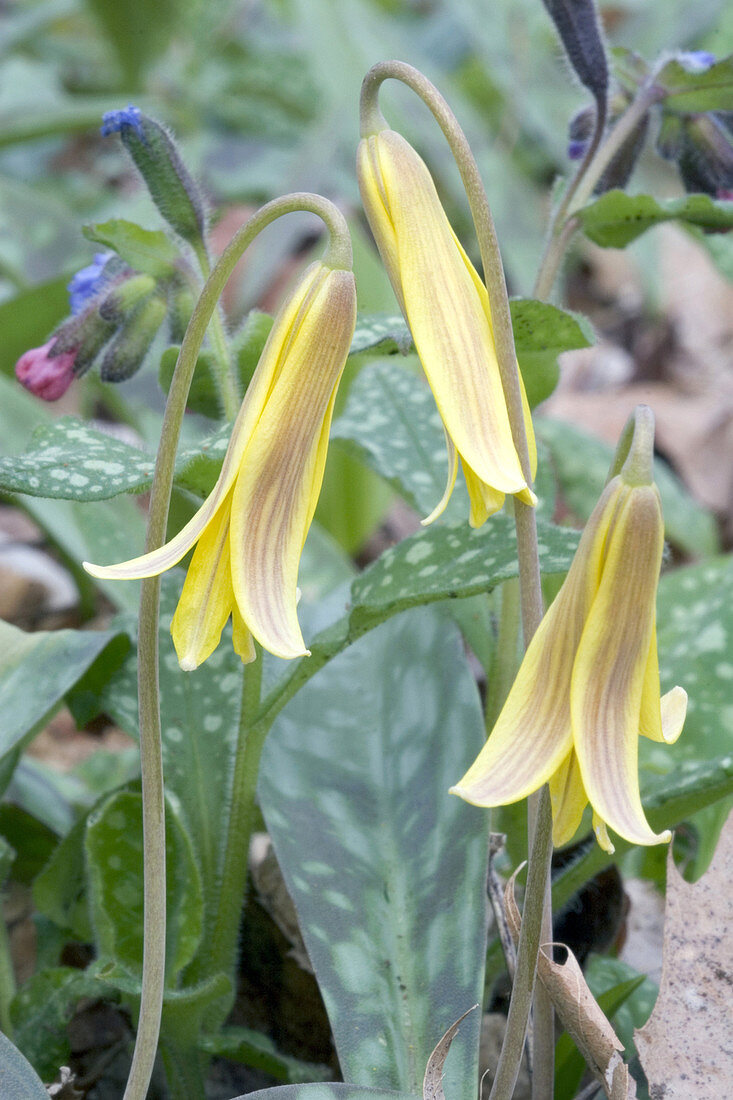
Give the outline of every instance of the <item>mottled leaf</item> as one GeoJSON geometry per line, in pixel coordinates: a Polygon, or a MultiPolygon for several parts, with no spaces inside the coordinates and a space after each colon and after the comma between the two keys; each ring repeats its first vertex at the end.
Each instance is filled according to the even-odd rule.
{"type": "Polygon", "coordinates": [[[48,1100],[48,1095],[39,1077],[28,1062],[9,1039],[0,1032],[0,1094],[4,1100],[48,1100]]]}
{"type": "MultiPolygon", "coordinates": [[[[143,931],[143,848],[141,795],[122,791],[112,795],[89,815],[86,832],[86,847],[91,909],[99,953],[102,958],[111,960],[129,975],[139,976],[142,965],[143,931]]],[[[176,976],[194,955],[201,936],[203,916],[202,883],[191,840],[175,803],[169,796],[166,805],[167,896],[166,980],[169,986],[174,984],[176,976]]]]}
{"type": "Polygon", "coordinates": [[[54,967],[45,969],[34,976],[18,991],[11,1004],[11,1016],[15,1040],[40,1076],[46,1080],[52,1080],[57,1076],[60,1065],[69,1064],[70,1050],[66,1027],[78,1003],[84,999],[101,999],[109,996],[109,988],[83,971],[69,967],[54,967]]]}
{"type": "Polygon", "coordinates": [[[659,201],[649,195],[629,195],[619,190],[611,190],[590,204],[578,211],[576,215],[586,236],[601,247],[622,248],[652,227],[667,221],[676,220],[708,230],[721,231],[733,228],[733,203],[714,199],[707,195],[693,194],[684,198],[659,201]]]}
{"type": "Polygon", "coordinates": [[[117,631],[78,631],[74,630],[42,631],[28,634],[6,622],[0,620],[0,695],[2,701],[3,721],[0,737],[0,757],[23,743],[36,732],[61,703],[65,695],[96,660],[109,662],[110,673],[120,664],[129,646],[127,639],[117,631]]]}
{"type": "Polygon", "coordinates": [[[418,1100],[419,1094],[406,1093],[377,1088],[361,1087],[351,1084],[330,1082],[278,1086],[241,1095],[233,1100],[418,1100]]]}
{"type": "MultiPolygon", "coordinates": [[[[441,616],[424,609],[378,630],[332,662],[283,712],[265,743],[259,786],[260,802],[290,892],[298,910],[300,926],[330,1017],[343,1074],[353,1082],[419,1091],[425,1068],[438,1036],[481,996],[484,950],[488,818],[449,795],[447,789],[484,740],[477,690],[455,629],[441,616]],[[460,911],[460,934],[452,917],[460,911]]],[[[474,1099],[477,1019],[464,1023],[448,1062],[447,1095],[474,1099]]]]}
{"type": "Polygon", "coordinates": [[[372,351],[379,348],[380,353],[398,351],[405,355],[412,347],[412,338],[409,328],[401,315],[381,314],[372,314],[358,317],[350,349],[349,355],[358,354],[367,350],[372,351]]]}
{"type": "MultiPolygon", "coordinates": [[[[95,501],[114,497],[122,493],[147,489],[151,485],[156,455],[133,446],[105,432],[98,431],[77,418],[66,417],[37,430],[24,454],[0,459],[0,490],[48,498],[81,501],[95,501]]],[[[195,448],[181,451],[176,460],[177,483],[186,488],[198,489],[204,477],[207,483],[215,481],[229,442],[232,427],[225,425],[195,448]]]]}

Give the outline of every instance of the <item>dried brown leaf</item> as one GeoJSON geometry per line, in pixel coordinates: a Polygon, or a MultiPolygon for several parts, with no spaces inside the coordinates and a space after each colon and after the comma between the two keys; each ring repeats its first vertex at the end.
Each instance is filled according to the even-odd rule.
{"type": "Polygon", "coordinates": [[[427,1064],[423,1084],[423,1100],[446,1100],[442,1085],[443,1070],[446,1058],[453,1040],[458,1031],[460,1023],[473,1011],[479,1006],[474,1005],[450,1026],[433,1050],[427,1064]]]}
{"type": "MultiPolygon", "coordinates": [[[[577,960],[568,948],[565,963],[556,963],[546,951],[544,944],[538,956],[538,976],[551,999],[560,1019],[610,1100],[632,1100],[636,1095],[635,1083],[631,1077],[620,1053],[624,1048],[589,989],[577,960]]],[[[507,883],[505,890],[505,902],[508,923],[516,943],[519,938],[521,919],[514,895],[516,872],[507,883]]]]}
{"type": "Polygon", "coordinates": [[[636,1047],[650,1086],[651,1100],[703,1100],[728,1095],[733,1079],[733,898],[730,887],[733,876],[733,814],[729,815],[712,862],[706,874],[695,884],[686,884],[677,871],[669,853],[662,975],[658,998],[648,1022],[635,1033],[636,1047]]]}

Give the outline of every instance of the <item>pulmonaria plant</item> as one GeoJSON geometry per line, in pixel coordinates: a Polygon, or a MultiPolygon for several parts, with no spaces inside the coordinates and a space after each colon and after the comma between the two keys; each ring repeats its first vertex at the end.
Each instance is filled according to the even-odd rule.
{"type": "MultiPolygon", "coordinates": [[[[423,523],[430,523],[445,510],[455,483],[459,458],[463,468],[470,498],[470,524],[476,528],[503,506],[506,494],[515,494],[528,505],[537,501],[525,478],[514,442],[496,354],[488,292],[452,229],[441,204],[427,166],[403,137],[387,127],[363,137],[359,147],[357,165],[359,184],[366,214],[396,295],[405,316],[444,425],[449,456],[449,478],[443,498],[423,523]]],[[[522,387],[522,395],[533,476],[536,468],[536,450],[528,403],[522,387]]]]}
{"type": "Polygon", "coordinates": [[[553,808],[553,843],[562,845],[576,833],[586,804],[591,803],[596,836],[603,849],[614,851],[606,826],[631,843],[649,845],[669,840],[670,832],[655,834],[646,821],[641,803],[637,770],[639,735],[670,744],[678,738],[685,718],[687,695],[679,686],[660,698],[656,634],[656,593],[664,540],[664,526],[658,490],[652,480],[653,415],[647,407],[638,407],[619,448],[628,452],[618,474],[611,478],[589,520],[565,582],[531,642],[508,697],[483,751],[452,791],[475,805],[488,807],[517,802],[549,781],[553,808]]]}
{"type": "Polygon", "coordinates": [[[356,317],[356,297],[353,273],[317,262],[307,270],[277,316],[236,421],[217,484],[197,513],[173,539],[160,549],[118,565],[104,567],[83,563],[91,575],[114,580],[153,577],[174,566],[196,544],[171,629],[181,668],[192,671],[217,647],[224,625],[232,616],[234,648],[245,663],[255,658],[254,638],[268,651],[286,659],[308,654],[297,619],[297,576],[301,552],[316,508],[323,476],[335,396],[352,339],[356,317]]]}
{"type": "Polygon", "coordinates": [[[41,347],[29,349],[18,360],[15,367],[15,373],[19,382],[34,395],[48,401],[58,400],[68,389],[75,377],[74,367],[76,358],[76,351],[54,353],[55,340],[51,339],[41,347]]]}

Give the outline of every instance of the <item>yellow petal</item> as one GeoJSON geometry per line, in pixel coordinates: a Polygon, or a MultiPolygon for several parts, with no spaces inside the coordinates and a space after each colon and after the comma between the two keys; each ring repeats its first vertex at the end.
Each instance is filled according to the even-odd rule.
{"type": "Polygon", "coordinates": [[[572,839],[580,825],[584,810],[588,800],[575,752],[571,751],[549,781],[549,787],[552,805],[553,823],[553,843],[556,847],[563,845],[572,839]]]}
{"type": "Polygon", "coordinates": [[[630,491],[615,478],[606,488],[586,527],[566,580],[533,637],[503,709],[485,746],[467,773],[451,791],[475,805],[496,806],[517,801],[538,788],[560,767],[572,747],[570,707],[570,686],[573,664],[588,612],[598,588],[601,563],[609,525],[621,499],[630,491]]]}
{"type": "Polygon", "coordinates": [[[627,496],[616,515],[604,560],[598,593],[589,612],[574,664],[570,693],[574,744],[588,797],[599,818],[630,843],[653,844],[669,839],[669,834],[654,834],[646,821],[640,799],[637,763],[642,691],[648,663],[654,625],[656,590],[663,545],[663,523],[658,493],[654,486],[640,486],[627,490],[627,496]]]}
{"type": "Polygon", "coordinates": [[[189,566],[177,608],[171,624],[171,633],[181,667],[187,671],[193,670],[209,657],[219,643],[222,630],[231,613],[233,605],[229,544],[229,530],[231,494],[229,495],[200,537],[189,566]]]}
{"type": "Polygon", "coordinates": [[[462,466],[469,496],[470,506],[469,525],[474,528],[480,527],[490,515],[495,514],[504,506],[505,494],[492,488],[478,477],[463,459],[462,466]]]}
{"type": "Polygon", "coordinates": [[[281,368],[244,453],[233,495],[231,537],[233,586],[240,614],[256,639],[274,655],[289,658],[307,654],[297,618],[296,595],[299,559],[322,479],[328,429],[335,391],[343,369],[355,324],[355,287],[351,272],[331,271],[310,299],[281,364],[281,368]]]}
{"type": "Polygon", "coordinates": [[[686,715],[687,703],[687,694],[682,687],[675,687],[660,699],[660,687],[655,622],[652,631],[652,639],[643,684],[639,728],[640,734],[651,740],[664,743],[674,743],[681,733],[686,715]]]}
{"type": "Polygon", "coordinates": [[[498,492],[519,492],[527,488],[512,439],[489,319],[476,286],[477,274],[469,272],[444,212],[427,168],[416,152],[394,131],[385,130],[363,142],[360,160],[360,184],[368,218],[407,320],[442,418],[459,453],[479,479],[498,492]]]}
{"type": "Polygon", "coordinates": [[[443,496],[431,513],[421,521],[421,525],[426,526],[430,524],[440,516],[442,515],[446,508],[453,491],[457,475],[458,463],[458,457],[456,449],[444,426],[443,427],[447,447],[448,467],[448,473],[446,487],[443,496]]]}
{"type": "Polygon", "coordinates": [[[329,270],[320,263],[314,263],[304,273],[293,292],[277,315],[236,420],[217,483],[198,511],[179,533],[161,548],[133,559],[112,566],[99,566],[84,562],[84,569],[93,576],[105,579],[138,579],[158,575],[178,563],[192,547],[214,515],[234,483],[240,466],[243,452],[263,407],[278,376],[289,344],[297,330],[311,295],[323,282],[329,270]]]}
{"type": "Polygon", "coordinates": [[[250,663],[256,659],[257,653],[253,638],[242,617],[235,602],[232,609],[233,633],[233,647],[235,651],[240,657],[244,664],[250,663]]]}

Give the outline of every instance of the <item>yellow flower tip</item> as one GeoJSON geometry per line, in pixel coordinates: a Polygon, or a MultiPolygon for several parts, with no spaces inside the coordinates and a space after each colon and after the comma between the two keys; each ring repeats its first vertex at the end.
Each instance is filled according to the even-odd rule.
{"type": "Polygon", "coordinates": [[[608,835],[606,824],[594,814],[593,817],[593,827],[596,838],[599,845],[603,850],[610,854],[615,853],[615,848],[608,835]]]}
{"type": "Polygon", "coordinates": [[[688,702],[688,694],[682,687],[676,686],[663,696],[660,701],[661,711],[661,726],[664,743],[672,744],[679,738],[685,721],[688,702]]]}
{"type": "Polygon", "coordinates": [[[188,672],[195,670],[199,666],[199,662],[191,655],[186,655],[182,657],[179,657],[179,665],[182,670],[188,672]]]}

